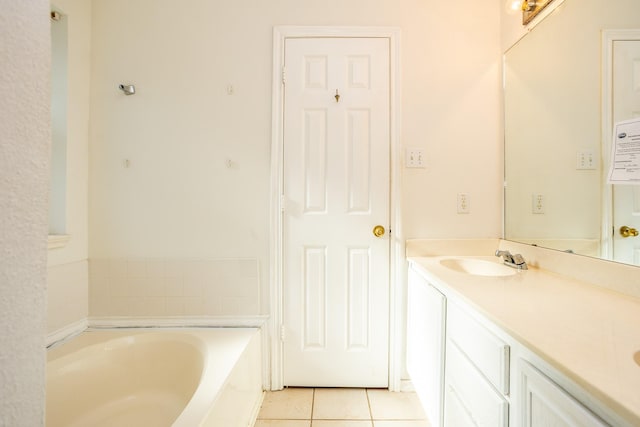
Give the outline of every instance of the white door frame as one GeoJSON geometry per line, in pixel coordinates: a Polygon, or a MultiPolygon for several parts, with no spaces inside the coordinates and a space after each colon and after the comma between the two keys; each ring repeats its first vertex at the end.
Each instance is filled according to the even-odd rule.
{"type": "Polygon", "coordinates": [[[601,125],[602,133],[602,187],[602,215],[601,248],[600,255],[607,259],[613,260],[614,254],[613,230],[614,226],[613,197],[613,187],[608,182],[609,169],[611,160],[611,140],[613,132],[613,104],[612,100],[613,92],[613,49],[615,41],[628,40],[640,40],[640,29],[623,29],[621,30],[602,30],[602,113],[601,125]]]}
{"type": "Polygon", "coordinates": [[[390,42],[390,190],[390,255],[389,366],[389,390],[399,391],[403,364],[401,359],[404,331],[402,318],[406,278],[405,245],[401,224],[401,168],[400,83],[400,32],[399,28],[379,27],[318,27],[276,26],[273,33],[273,69],[272,114],[270,240],[270,308],[271,317],[270,340],[271,390],[280,390],[284,387],[282,334],[283,326],[283,244],[282,240],[283,222],[283,209],[281,197],[283,193],[283,121],[284,99],[283,81],[284,75],[284,48],[286,38],[356,37],[365,38],[387,38],[390,42]]]}

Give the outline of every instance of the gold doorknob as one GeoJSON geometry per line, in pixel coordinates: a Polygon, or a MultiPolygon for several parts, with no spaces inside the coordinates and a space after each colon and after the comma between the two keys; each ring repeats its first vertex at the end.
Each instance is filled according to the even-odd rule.
{"type": "Polygon", "coordinates": [[[373,229],[373,234],[377,237],[382,237],[385,233],[385,229],[384,227],[380,225],[376,225],[373,229]]]}
{"type": "Polygon", "coordinates": [[[634,237],[638,236],[639,234],[638,230],[634,228],[626,226],[622,226],[620,229],[620,234],[621,234],[623,238],[634,237]]]}

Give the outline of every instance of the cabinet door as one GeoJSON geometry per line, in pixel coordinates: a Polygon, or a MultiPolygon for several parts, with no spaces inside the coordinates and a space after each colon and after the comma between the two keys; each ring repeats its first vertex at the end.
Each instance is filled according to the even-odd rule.
{"type": "Polygon", "coordinates": [[[519,367],[521,379],[521,396],[520,404],[522,421],[521,426],[526,427],[603,427],[608,425],[587,409],[540,371],[524,360],[520,360],[519,367]]]}
{"type": "Polygon", "coordinates": [[[407,345],[407,369],[411,377],[415,389],[427,416],[434,427],[442,425],[443,392],[444,376],[444,348],[445,336],[444,332],[445,321],[446,299],[440,292],[433,287],[416,271],[410,267],[409,271],[408,294],[407,345]]]}

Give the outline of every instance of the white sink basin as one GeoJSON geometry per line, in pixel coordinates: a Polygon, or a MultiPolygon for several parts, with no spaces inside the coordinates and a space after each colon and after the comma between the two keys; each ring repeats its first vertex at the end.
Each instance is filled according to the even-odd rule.
{"type": "Polygon", "coordinates": [[[440,264],[445,267],[458,272],[472,275],[500,277],[501,276],[508,276],[516,274],[517,270],[494,261],[472,258],[446,258],[441,260],[440,259],[440,264]]]}

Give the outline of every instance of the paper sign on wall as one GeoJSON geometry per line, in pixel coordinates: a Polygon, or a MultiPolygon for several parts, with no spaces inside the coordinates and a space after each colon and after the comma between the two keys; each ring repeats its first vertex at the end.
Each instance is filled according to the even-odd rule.
{"type": "Polygon", "coordinates": [[[625,184],[640,185],[640,118],[615,123],[612,144],[611,163],[608,182],[611,184],[625,184]]]}

